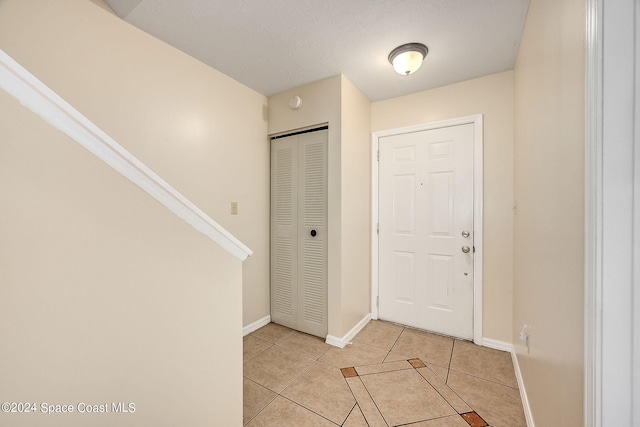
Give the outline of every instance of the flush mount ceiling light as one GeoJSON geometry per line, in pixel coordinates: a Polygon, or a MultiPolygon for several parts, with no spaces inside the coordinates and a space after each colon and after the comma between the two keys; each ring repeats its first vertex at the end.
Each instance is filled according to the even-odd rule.
{"type": "Polygon", "coordinates": [[[391,51],[388,57],[389,62],[391,63],[398,74],[405,75],[411,74],[420,68],[421,65],[428,52],[428,48],[424,44],[418,43],[409,43],[397,47],[391,51]]]}

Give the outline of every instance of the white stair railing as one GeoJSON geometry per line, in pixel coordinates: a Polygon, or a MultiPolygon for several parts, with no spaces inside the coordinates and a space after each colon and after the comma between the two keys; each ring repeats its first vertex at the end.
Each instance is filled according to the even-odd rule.
{"type": "Polygon", "coordinates": [[[119,173],[137,185],[171,211],[238,258],[244,260],[251,255],[252,251],[161,178],[89,120],[4,52],[0,49],[0,88],[17,98],[21,104],[40,116],[47,122],[70,137],[119,173]]]}

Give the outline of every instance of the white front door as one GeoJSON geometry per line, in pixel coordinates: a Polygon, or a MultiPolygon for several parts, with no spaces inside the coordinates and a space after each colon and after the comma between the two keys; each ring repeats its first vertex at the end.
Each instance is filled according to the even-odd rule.
{"type": "Polygon", "coordinates": [[[473,259],[474,255],[473,204],[473,124],[453,126],[381,137],[379,145],[379,318],[452,336],[468,339],[473,339],[473,259]]]}

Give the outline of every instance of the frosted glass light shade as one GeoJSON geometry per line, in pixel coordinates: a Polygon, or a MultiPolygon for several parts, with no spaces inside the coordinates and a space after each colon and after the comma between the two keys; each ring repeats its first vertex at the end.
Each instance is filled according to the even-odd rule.
{"type": "Polygon", "coordinates": [[[402,45],[394,49],[389,55],[388,60],[393,65],[394,69],[398,74],[405,75],[411,74],[421,67],[421,65],[428,52],[428,48],[424,45],[419,43],[411,43],[402,45]]]}

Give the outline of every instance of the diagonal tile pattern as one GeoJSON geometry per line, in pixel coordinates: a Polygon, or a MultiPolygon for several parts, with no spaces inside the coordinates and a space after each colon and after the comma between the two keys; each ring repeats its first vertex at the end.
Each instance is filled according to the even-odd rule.
{"type": "Polygon", "coordinates": [[[361,409],[364,417],[369,426],[370,427],[388,427],[374,401],[362,382],[361,377],[353,377],[346,379],[351,390],[356,399],[358,405],[361,409]]]}
{"type": "Polygon", "coordinates": [[[265,387],[277,393],[281,392],[304,371],[311,366],[314,360],[300,353],[293,352],[284,348],[277,346],[272,346],[249,361],[244,364],[244,376],[265,387]]]}
{"type": "Polygon", "coordinates": [[[277,397],[277,394],[266,388],[244,377],[243,382],[244,399],[243,400],[243,425],[245,425],[256,415],[272,401],[277,397]]]}
{"type": "Polygon", "coordinates": [[[492,427],[526,427],[526,423],[522,406],[519,390],[490,381],[454,371],[452,370],[449,376],[448,385],[457,394],[484,420],[492,427]]]}
{"type": "Polygon", "coordinates": [[[388,424],[394,426],[432,419],[454,414],[455,412],[439,393],[413,369],[362,376],[362,381],[388,424]]]}
{"type": "Polygon", "coordinates": [[[399,353],[407,356],[411,358],[417,358],[426,363],[431,363],[445,367],[449,367],[453,347],[454,339],[426,332],[413,329],[405,328],[392,349],[393,353],[399,353]]]}
{"type": "Polygon", "coordinates": [[[511,359],[508,353],[477,346],[471,343],[381,321],[371,321],[353,340],[353,344],[341,349],[329,346],[321,339],[272,323],[244,337],[244,425],[252,427],[322,426],[363,427],[389,427],[402,426],[425,427],[475,427],[481,425],[495,427],[527,427],[511,359]]]}
{"type": "Polygon", "coordinates": [[[282,392],[282,396],[300,404],[305,407],[339,425],[343,423],[353,408],[356,402],[354,397],[344,379],[342,372],[337,368],[321,363],[316,363],[305,372],[282,392]]]}
{"type": "Polygon", "coordinates": [[[447,368],[432,364],[426,364],[429,369],[436,374],[436,376],[444,382],[446,383],[448,377],[449,371],[449,369],[447,368]]]}
{"type": "Polygon", "coordinates": [[[343,427],[369,427],[358,405],[355,405],[354,408],[343,425],[343,427]]]}
{"type": "Polygon", "coordinates": [[[451,406],[460,414],[470,412],[471,408],[443,381],[432,371],[427,367],[416,369],[429,384],[436,389],[451,406]]]}

